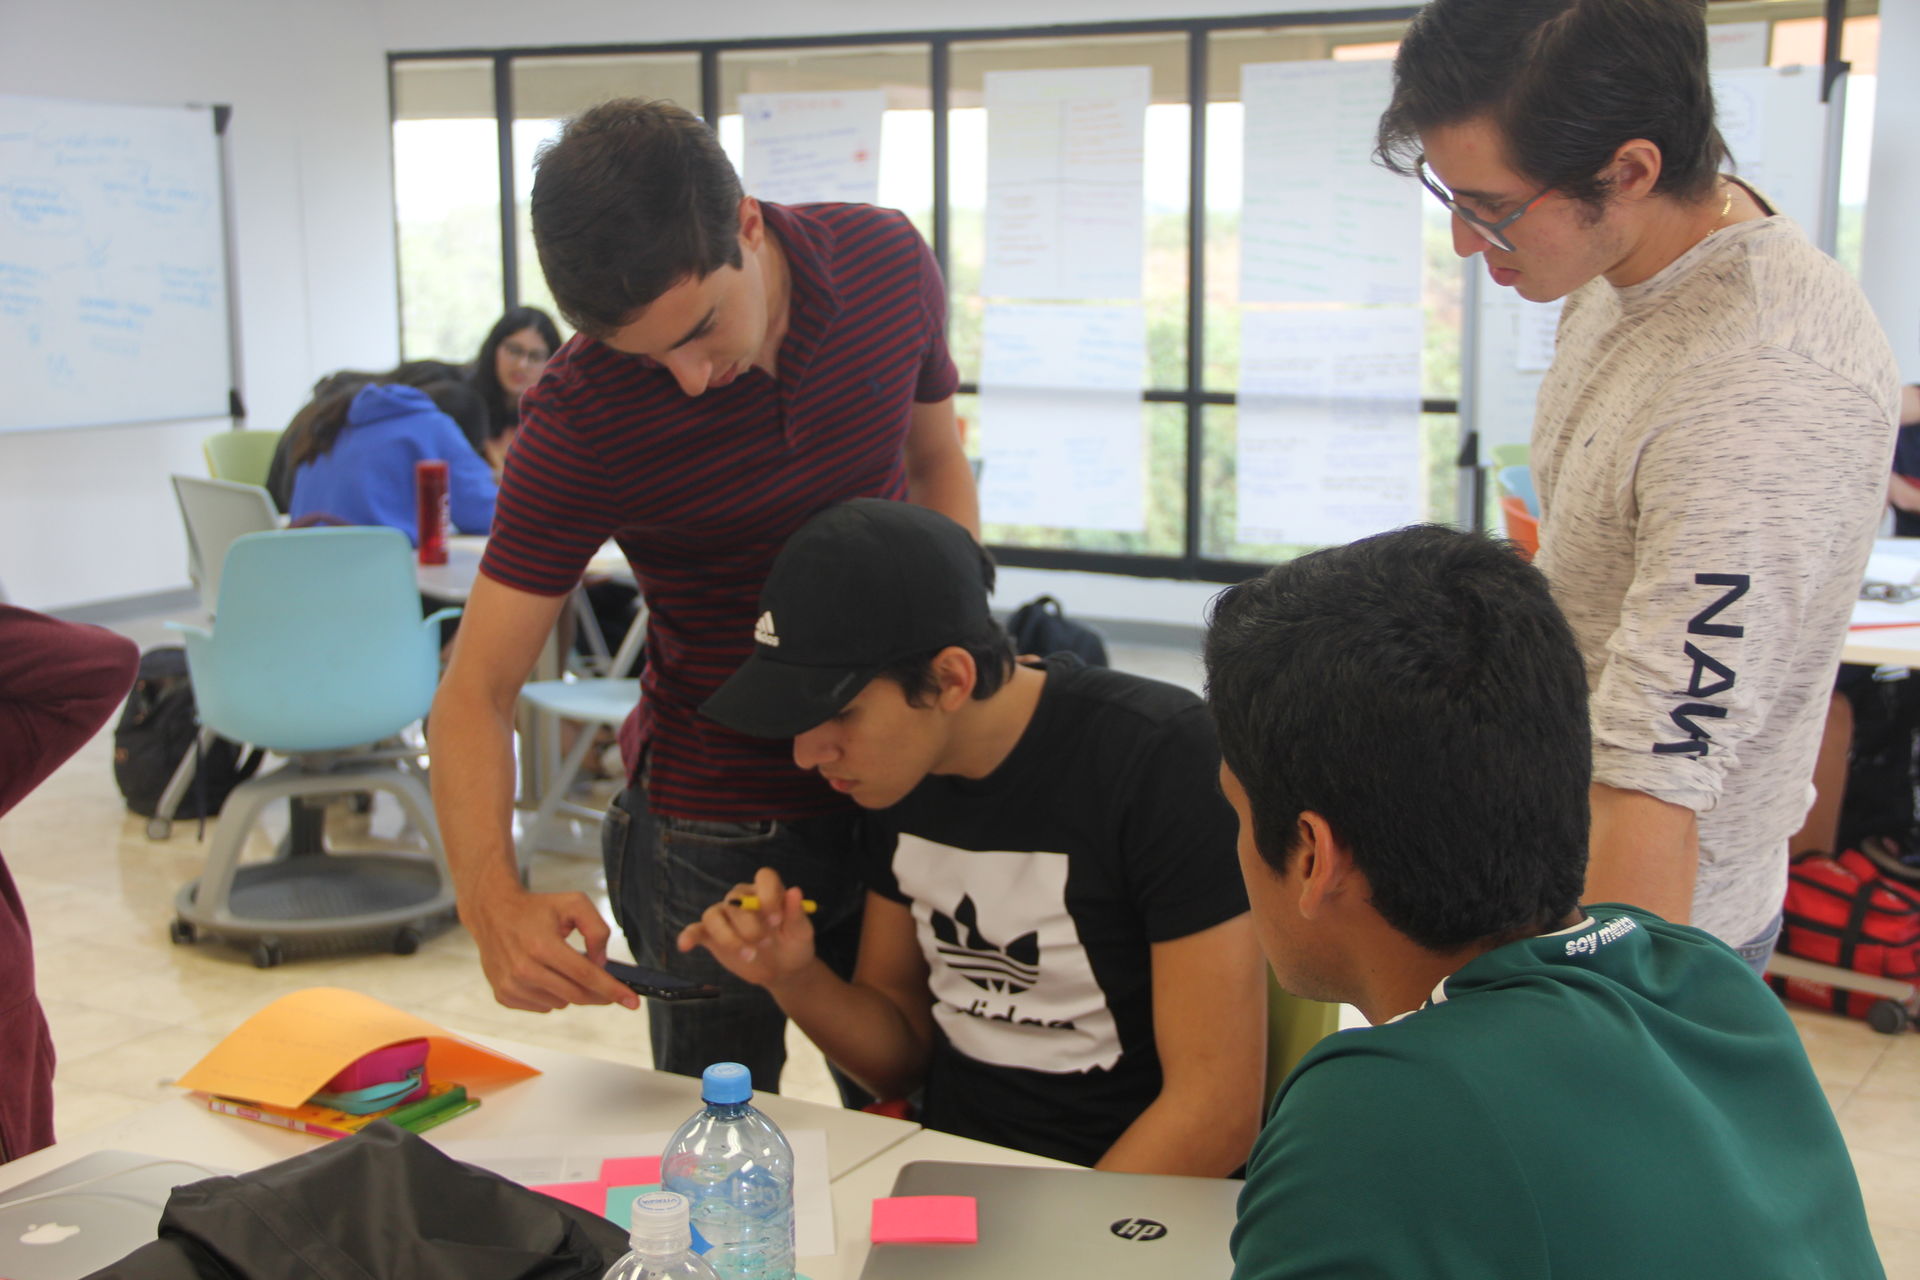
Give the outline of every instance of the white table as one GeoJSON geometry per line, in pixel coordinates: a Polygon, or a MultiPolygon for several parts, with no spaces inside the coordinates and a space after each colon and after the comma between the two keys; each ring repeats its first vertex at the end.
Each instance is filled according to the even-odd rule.
{"type": "Polygon", "coordinates": [[[1876,666],[1899,666],[1920,667],[1920,599],[1899,604],[1870,601],[1856,602],[1850,627],[1841,657],[1842,662],[1876,666]]]}
{"type": "MultiPolygon", "coordinates": [[[[541,1069],[539,1077],[478,1092],[481,1108],[423,1136],[444,1143],[534,1135],[559,1139],[672,1131],[699,1107],[698,1080],[483,1036],[468,1037],[541,1069]]],[[[763,1093],[754,1099],[784,1130],[819,1129],[827,1134],[829,1175],[832,1179],[838,1252],[834,1256],[802,1258],[798,1269],[811,1280],[856,1280],[867,1255],[871,1200],[889,1194],[900,1166],[915,1159],[938,1159],[998,1164],[1059,1165],[1058,1161],[925,1130],[908,1122],[763,1093]]],[[[249,1170],[315,1149],[324,1139],[210,1112],[197,1097],[183,1095],[0,1167],[0,1200],[6,1189],[98,1150],[116,1149],[237,1170],[249,1170]]]]}

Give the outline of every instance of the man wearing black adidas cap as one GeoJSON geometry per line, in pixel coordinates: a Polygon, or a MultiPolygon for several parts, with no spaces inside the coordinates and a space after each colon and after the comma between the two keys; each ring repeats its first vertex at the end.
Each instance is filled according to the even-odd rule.
{"type": "Polygon", "coordinates": [[[1108,1169],[1223,1175],[1243,1164],[1259,1120],[1264,1042],[1263,977],[1237,865],[1233,816],[1213,781],[1219,755],[1202,702],[1186,690],[1055,655],[1036,665],[1016,664],[1008,638],[987,610],[994,566],[964,528],[926,508],[863,498],[827,509],[790,537],[763,588],[754,655],[702,706],[703,713],[744,734],[793,740],[794,758],[873,814],[876,837],[861,869],[870,889],[854,977],[844,981],[816,957],[803,892],[764,868],[682,932],[681,951],[703,947],[728,973],[764,987],[837,1066],[884,1098],[920,1093],[928,1127],[1108,1169]]]}

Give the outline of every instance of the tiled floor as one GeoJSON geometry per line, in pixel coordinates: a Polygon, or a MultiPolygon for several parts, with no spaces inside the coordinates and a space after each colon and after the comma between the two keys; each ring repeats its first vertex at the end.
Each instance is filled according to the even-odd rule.
{"type": "MultiPolygon", "coordinates": [[[[411,958],[367,953],[294,961],[273,970],[256,970],[242,952],[216,945],[171,946],[166,935],[174,892],[199,871],[204,852],[190,823],[180,823],[166,843],[149,842],[142,819],[126,814],[111,779],[111,734],[105,731],[0,824],[0,845],[32,914],[40,988],[61,1058],[56,1087],[58,1129],[67,1136],[113,1121],[174,1092],[169,1082],[253,1011],[288,990],[323,984],[355,988],[447,1026],[643,1065],[649,1061],[643,1014],[610,1006],[536,1016],[503,1009],[492,1001],[470,940],[458,926],[430,940],[411,958]]],[[[1920,1185],[1920,1033],[1885,1038],[1859,1023],[1797,1009],[1793,1016],[1850,1144],[1888,1276],[1920,1280],[1920,1218],[1914,1192],[1920,1185]]],[[[1116,665],[1197,687],[1198,658],[1180,650],[1118,645],[1111,650],[1116,665]]],[[[542,856],[533,869],[537,888],[585,890],[604,905],[604,885],[594,862],[542,856]]],[[[830,1103],[836,1099],[817,1051],[794,1034],[784,1092],[830,1103]]],[[[156,619],[119,627],[144,645],[166,642],[156,619]]],[[[367,821],[335,809],[328,828],[345,837],[367,821]]],[[[373,826],[382,833],[390,823],[377,811],[373,826]]]]}

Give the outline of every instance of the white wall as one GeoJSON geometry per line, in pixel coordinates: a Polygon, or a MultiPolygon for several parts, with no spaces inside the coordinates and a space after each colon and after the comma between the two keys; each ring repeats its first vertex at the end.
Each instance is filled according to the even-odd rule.
{"type": "Polygon", "coordinates": [[[1920,384],[1920,237],[1915,237],[1916,210],[1920,208],[1920,77],[1910,70],[1920,64],[1920,2],[1897,0],[1881,5],[1878,85],[1867,208],[1862,247],[1862,274],[1865,290],[1889,336],[1906,382],[1920,384]]]}
{"type": "MultiPolygon", "coordinates": [[[[63,0],[58,4],[7,3],[0,10],[0,84],[10,93],[129,103],[225,102],[235,107],[230,138],[244,388],[253,424],[283,426],[319,373],[342,366],[392,363],[398,347],[383,45],[363,0],[333,0],[320,6],[262,0],[173,0],[145,5],[115,0],[63,0]]],[[[175,470],[204,475],[199,441],[229,424],[224,420],[0,435],[0,583],[17,604],[52,608],[154,592],[186,584],[184,539],[166,477],[175,470]]]]}

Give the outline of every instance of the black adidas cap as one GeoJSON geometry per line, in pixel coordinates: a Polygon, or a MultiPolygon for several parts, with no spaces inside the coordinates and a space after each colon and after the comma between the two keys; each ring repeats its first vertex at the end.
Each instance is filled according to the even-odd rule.
{"type": "Polygon", "coordinates": [[[790,738],[817,726],[843,709],[882,668],[901,659],[977,639],[990,629],[985,554],[965,528],[926,507],[875,499],[855,499],[824,510],[794,533],[776,558],[761,593],[754,654],[699,708],[706,717],[755,738],[790,738]]]}

